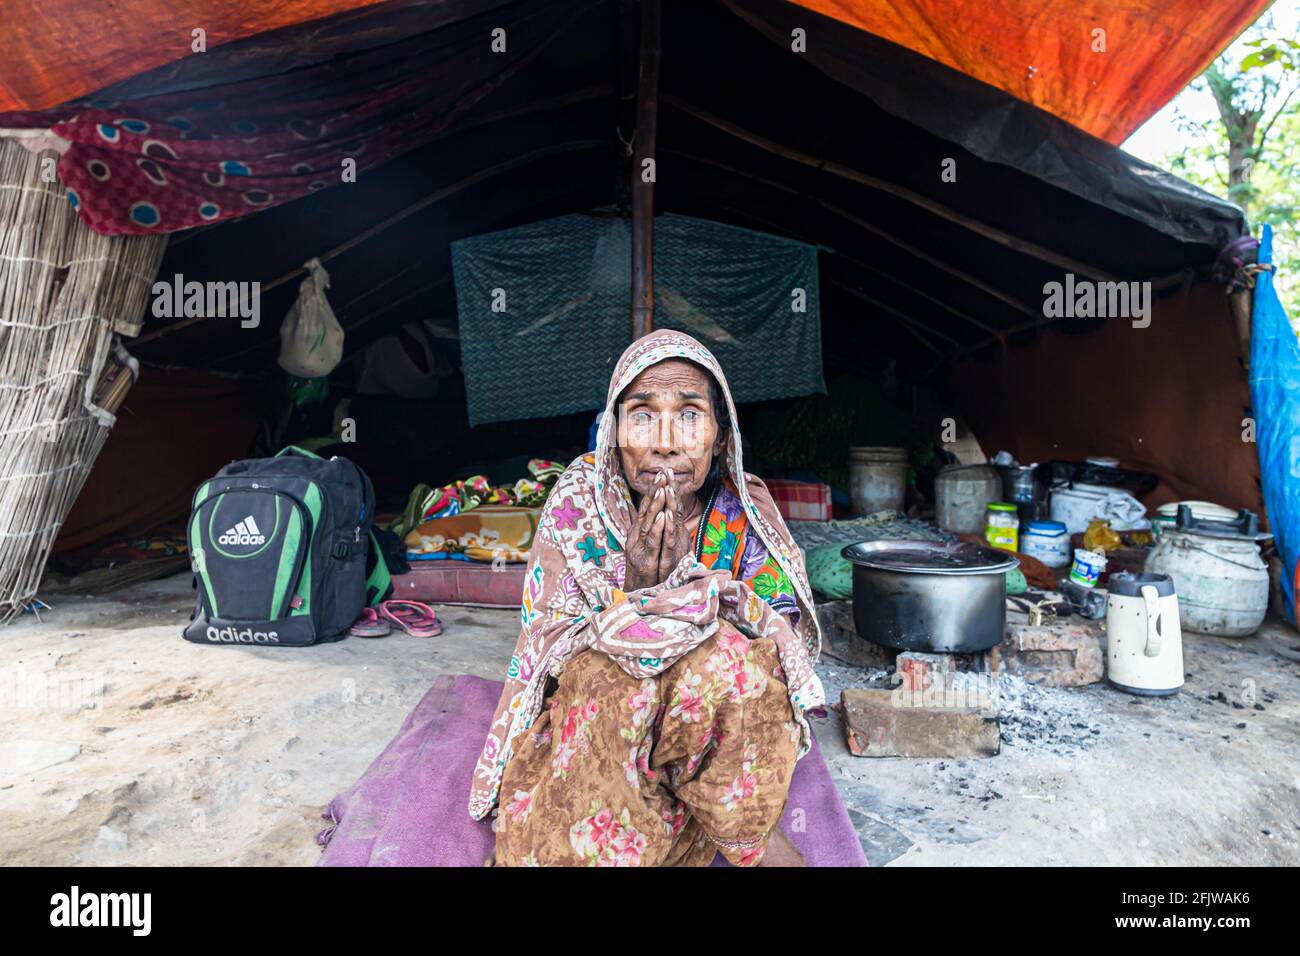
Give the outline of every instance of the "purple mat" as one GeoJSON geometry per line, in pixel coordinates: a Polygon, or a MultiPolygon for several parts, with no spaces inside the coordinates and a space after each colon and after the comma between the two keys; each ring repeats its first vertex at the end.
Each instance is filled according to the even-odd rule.
{"type": "MultiPolygon", "coordinates": [[[[503,684],[469,675],[439,677],[404,722],[399,732],[353,787],[331,800],[323,816],[333,824],[316,838],[325,847],[319,866],[480,866],[495,843],[489,822],[474,822],[468,814],[467,803],[473,769],[503,684]]],[[[814,749],[797,764],[782,825],[811,867],[864,866],[868,863],[814,737],[814,749]]],[[[713,865],[727,865],[719,855],[713,865]]]]}

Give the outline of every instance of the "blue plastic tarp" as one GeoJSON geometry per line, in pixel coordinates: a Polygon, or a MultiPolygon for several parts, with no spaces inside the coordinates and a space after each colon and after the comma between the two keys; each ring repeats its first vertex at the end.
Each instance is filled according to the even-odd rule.
{"type": "MultiPolygon", "coordinates": [[[[1282,579],[1288,620],[1296,622],[1294,584],[1295,572],[1300,553],[1300,344],[1274,288],[1273,272],[1259,272],[1254,295],[1251,337],[1250,387],[1263,492],[1271,530],[1284,568],[1282,579]]],[[[1264,225],[1258,256],[1259,264],[1272,264],[1272,227],[1264,225]]]]}

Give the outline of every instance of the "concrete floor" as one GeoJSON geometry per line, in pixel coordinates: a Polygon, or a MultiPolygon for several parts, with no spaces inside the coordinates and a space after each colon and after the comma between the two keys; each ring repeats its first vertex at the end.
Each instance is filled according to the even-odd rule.
{"type": "MultiPolygon", "coordinates": [[[[0,864],[312,864],[320,853],[313,841],[323,804],[358,778],[439,673],[470,673],[496,678],[514,645],[516,612],[443,607],[444,634],[434,639],[349,640],[308,649],[195,646],[179,639],[192,602],[188,574],[100,597],[62,597],[40,622],[28,615],[0,634],[0,864]]],[[[1187,687],[1174,699],[1139,699],[1105,688],[1043,689],[1005,678],[1001,685],[1004,744],[997,757],[958,761],[854,758],[846,750],[839,716],[833,709],[813,724],[872,865],[1142,864],[1296,865],[1300,859],[1300,637],[1290,628],[1270,623],[1255,637],[1233,641],[1185,634],[1187,687]]],[[[867,673],[827,659],[819,666],[829,693],[866,681],[867,673]]]]}

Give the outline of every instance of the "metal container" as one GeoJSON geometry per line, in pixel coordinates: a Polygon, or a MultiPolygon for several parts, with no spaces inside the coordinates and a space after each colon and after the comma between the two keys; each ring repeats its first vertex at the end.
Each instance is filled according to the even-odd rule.
{"type": "Polygon", "coordinates": [[[1002,492],[1002,482],[999,474],[993,467],[985,465],[953,465],[943,469],[935,479],[935,502],[936,522],[940,528],[961,534],[984,534],[986,509],[989,503],[1000,499],[1002,492]]]}
{"type": "Polygon", "coordinates": [[[1174,527],[1165,529],[1145,560],[1145,571],[1152,574],[1166,574],[1172,579],[1179,595],[1179,612],[1183,629],[1222,637],[1243,637],[1256,633],[1267,615],[1269,596],[1269,573],[1254,537],[1212,536],[1174,527]]]}
{"type": "Polygon", "coordinates": [[[906,651],[962,653],[984,651],[1001,642],[1005,628],[1006,572],[1018,566],[1020,560],[1009,554],[970,543],[905,540],[886,540],[848,545],[841,554],[853,564],[853,605],[855,626],[859,636],[876,643],[906,651]]]}
{"type": "Polygon", "coordinates": [[[904,508],[908,459],[906,449],[894,447],[873,447],[862,446],[849,448],[850,495],[853,513],[857,515],[870,514],[884,510],[900,511],[904,508]]]}

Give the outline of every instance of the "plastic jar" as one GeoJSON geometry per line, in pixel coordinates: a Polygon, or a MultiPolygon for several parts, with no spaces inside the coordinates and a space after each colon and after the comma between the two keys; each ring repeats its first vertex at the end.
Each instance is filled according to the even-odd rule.
{"type": "Polygon", "coordinates": [[[990,502],[987,508],[985,534],[986,540],[991,547],[1009,551],[1019,551],[1019,524],[1016,505],[1004,502],[990,502]]]}
{"type": "Polygon", "coordinates": [[[1066,524],[1058,521],[1031,521],[1026,524],[1022,533],[1020,550],[1025,554],[1037,559],[1052,569],[1068,567],[1070,563],[1070,539],[1066,524]]]}
{"type": "Polygon", "coordinates": [[[1105,570],[1107,559],[1103,552],[1079,548],[1074,550],[1074,560],[1070,576],[1070,580],[1086,588],[1096,587],[1101,573],[1105,570]]]}

